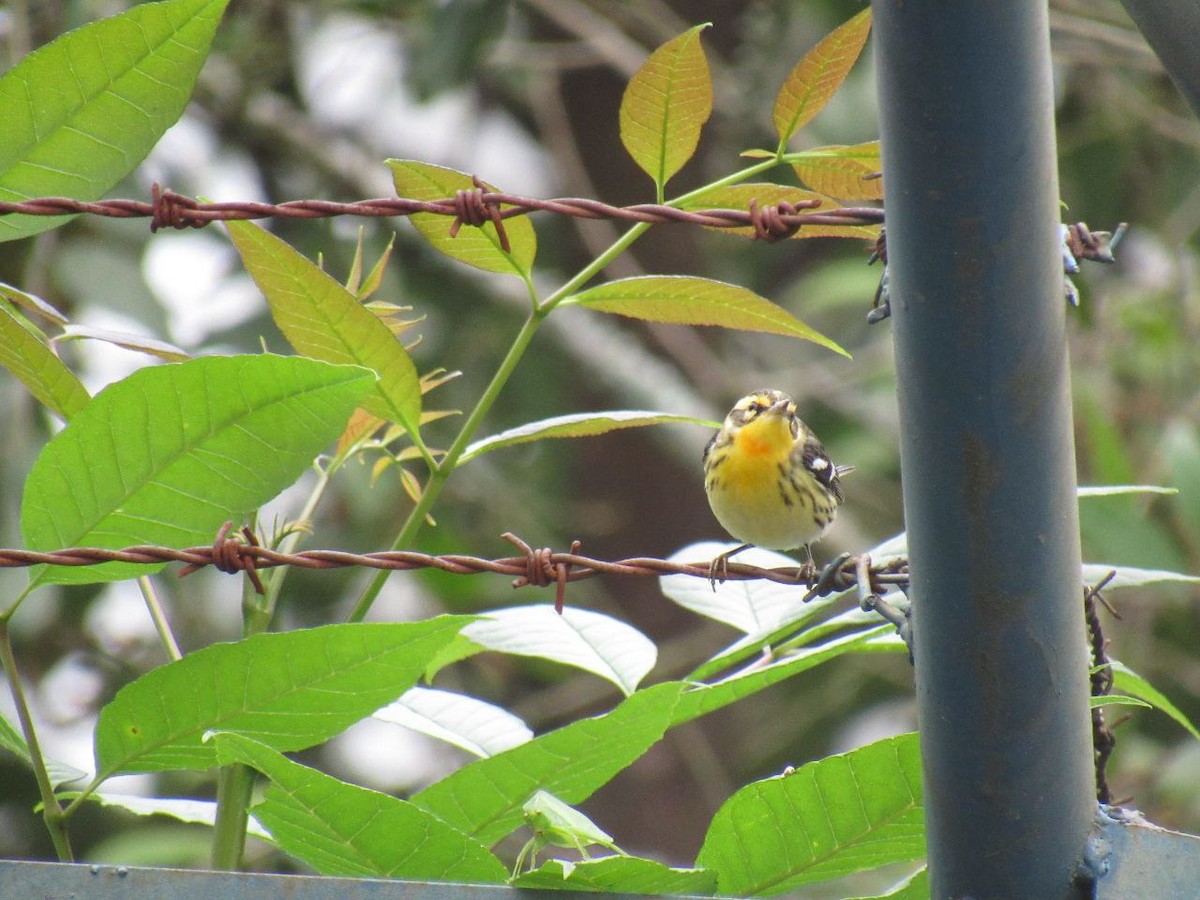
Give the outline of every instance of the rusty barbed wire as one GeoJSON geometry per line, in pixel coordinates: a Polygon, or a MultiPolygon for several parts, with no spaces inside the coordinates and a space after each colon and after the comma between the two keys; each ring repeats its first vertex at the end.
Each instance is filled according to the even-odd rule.
{"type": "Polygon", "coordinates": [[[805,225],[863,226],[883,223],[883,209],[874,207],[838,207],[815,211],[821,201],[807,201],[760,206],[752,200],[747,209],[722,208],[687,210],[663,204],[640,204],[622,207],[587,198],[531,198],[490,190],[476,177],[474,189],[458,191],[454,197],[425,201],[403,198],[380,198],[346,202],[311,199],[273,204],[249,201],[202,202],[153,184],[151,202],[128,199],[115,199],[90,202],[61,197],[44,197],[15,202],[0,202],[0,215],[15,214],[48,216],[86,214],[112,218],[149,218],[152,233],[161,228],[201,228],[214,221],[259,219],[270,217],[311,219],[341,216],[388,217],[427,213],[453,217],[452,236],[464,225],[494,224],[506,249],[508,239],[502,225],[504,219],[536,212],[546,212],[583,218],[654,224],[685,223],[714,228],[752,228],[754,238],[771,241],[789,237],[805,225]]]}
{"type": "MultiPolygon", "coordinates": [[[[1106,607],[1115,617],[1120,618],[1102,595],[1102,591],[1117,574],[1113,569],[1095,586],[1084,587],[1084,605],[1089,644],[1092,656],[1092,666],[1089,678],[1091,696],[1097,697],[1110,695],[1115,681],[1110,660],[1107,654],[1108,641],[1104,635],[1096,607],[1098,602],[1106,607]]],[[[1091,709],[1094,765],[1097,799],[1100,804],[1112,804],[1113,800],[1107,777],[1107,764],[1116,746],[1116,738],[1106,720],[1103,707],[1098,706],[1091,709]]]]}
{"type": "MultiPolygon", "coordinates": [[[[432,554],[403,550],[357,553],[340,550],[319,549],[285,553],[261,545],[250,530],[244,528],[235,536],[230,536],[231,524],[224,525],[211,545],[180,549],[156,545],[140,545],[117,549],[79,547],[48,551],[0,549],[0,569],[40,565],[89,566],[113,562],[144,564],[182,563],[181,577],[211,565],[227,575],[245,571],[260,590],[259,571],[281,566],[323,570],[356,567],[402,571],[429,568],[463,576],[488,573],[513,576],[513,588],[556,586],[556,607],[562,610],[566,584],[602,574],[625,576],[654,576],[677,574],[710,580],[710,560],[682,563],[655,557],[633,557],[616,560],[595,559],[580,553],[580,541],[573,542],[569,553],[533,547],[511,532],[501,536],[520,551],[520,555],[489,559],[461,554],[432,554]]],[[[729,562],[726,580],[762,580],[807,587],[807,566],[764,568],[744,563],[729,562]]],[[[857,559],[846,555],[827,568],[820,583],[809,590],[804,600],[851,588],[858,582],[857,559]]],[[[869,568],[873,591],[880,585],[907,586],[907,563],[896,559],[869,568]]]]}

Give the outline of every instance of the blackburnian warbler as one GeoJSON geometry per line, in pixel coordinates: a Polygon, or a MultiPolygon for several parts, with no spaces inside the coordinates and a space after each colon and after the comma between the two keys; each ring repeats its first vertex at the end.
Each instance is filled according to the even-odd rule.
{"type": "Polygon", "coordinates": [[[712,560],[710,581],[722,577],[729,557],[751,546],[777,550],[804,548],[812,571],[811,543],[826,535],[844,498],[840,477],[853,470],[852,466],[835,466],[820,441],[797,414],[794,400],[779,390],[760,390],[739,399],[705,449],[703,459],[707,497],[718,522],[743,545],[712,560]]]}

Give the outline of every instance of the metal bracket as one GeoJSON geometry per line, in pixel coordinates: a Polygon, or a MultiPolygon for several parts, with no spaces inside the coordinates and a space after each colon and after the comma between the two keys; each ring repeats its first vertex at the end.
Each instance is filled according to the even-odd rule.
{"type": "Polygon", "coordinates": [[[1200,837],[1162,828],[1147,821],[1137,811],[1105,806],[1100,806],[1078,876],[1082,882],[1091,884],[1095,900],[1140,900],[1144,898],[1183,898],[1200,896],[1200,837]]]}

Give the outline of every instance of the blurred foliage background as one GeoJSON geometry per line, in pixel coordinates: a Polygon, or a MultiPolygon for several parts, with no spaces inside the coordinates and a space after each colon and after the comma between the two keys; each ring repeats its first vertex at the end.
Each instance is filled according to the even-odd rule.
{"type": "MultiPolygon", "coordinates": [[[[695,158],[667,188],[672,196],[738,169],[740,150],[774,145],[770,111],[777,86],[809,47],[862,6],[849,0],[258,0],[230,5],[192,106],[137,173],[110,195],[147,198],[152,181],[217,200],[354,199],[392,194],[383,157],[409,157],[471,171],[512,193],[650,202],[654,188],[620,147],[616,115],[625,82],[651,50],[695,23],[712,21],[703,38],[716,84],[715,110],[695,158]]],[[[1200,240],[1200,127],[1117,2],[1051,2],[1064,218],[1104,229],[1132,223],[1115,267],[1085,266],[1081,309],[1070,311],[1080,482],[1174,485],[1178,497],[1088,499],[1081,508],[1085,558],[1200,573],[1200,240]]],[[[676,225],[654,228],[606,274],[694,273],[750,286],[848,348],[853,361],[787,338],[628,322],[567,308],[552,316],[482,433],[549,416],[592,409],[643,408],[718,418],[747,390],[770,386],[790,391],[837,461],[857,465],[841,520],[817,556],[864,549],[903,528],[890,326],[865,324],[878,276],[858,241],[794,240],[771,246],[676,225]]],[[[455,475],[417,549],[498,557],[510,551],[497,535],[510,529],[535,545],[564,549],[576,538],[591,556],[665,555],[694,540],[723,537],[704,500],[699,460],[708,432],[683,426],[526,445],[487,456],[455,475]]],[[[740,784],[914,725],[910,668],[900,656],[845,658],[673,733],[584,807],[622,846],[676,863],[692,859],[711,813],[740,784]]],[[[148,235],[145,223],[85,218],[0,253],[0,278],[46,298],[79,322],[165,338],[196,354],[286,348],[221,230],[148,235]]],[[[517,331],[524,303],[515,280],[484,276],[433,254],[401,220],[273,222],[274,231],[343,278],[361,227],[374,259],[395,231],[399,240],[379,299],[408,305],[423,319],[414,355],[422,372],[441,366],[463,374],[428,397],[431,408],[468,409],[517,331]]],[[[39,592],[14,619],[20,663],[32,683],[50,754],[86,767],[93,710],[134,675],[164,661],[135,589],[117,585],[39,592]]],[[[1200,718],[1200,589],[1116,594],[1120,621],[1105,619],[1112,654],[1149,678],[1194,719],[1200,718]]],[[[1200,746],[1162,715],[1141,710],[1120,726],[1109,782],[1158,823],[1200,832],[1200,746]]],[[[612,704],[612,688],[592,678],[483,655],[439,682],[506,705],[540,731],[612,704]]],[[[568,602],[617,614],[660,644],[659,677],[674,676],[733,637],[664,601],[653,579],[593,580],[569,588],[568,602]]],[[[409,504],[393,468],[374,484],[366,464],[343,475],[313,523],[309,545],[375,550],[389,544],[409,504]]],[[[447,751],[371,723],[308,756],[352,781],[402,793],[447,771],[447,751]]],[[[203,830],[93,809],[72,829],[83,858],[149,864],[201,863],[208,847],[203,830]]],[[[422,574],[394,575],[374,615],[397,618],[551,600],[494,578],[422,574]]],[[[0,439],[0,544],[16,547],[22,479],[54,426],[12,378],[0,377],[6,426],[0,439]]],[[[239,635],[239,585],[204,572],[184,580],[160,579],[185,649],[239,635]]],[[[15,0],[0,8],[0,68],[73,27],[126,8],[124,0],[15,0]]],[[[793,141],[793,149],[877,138],[870,50],[831,105],[793,141]]],[[[552,290],[619,234],[611,223],[537,216],[539,280],[552,290]]],[[[0,758],[0,855],[50,856],[27,771],[0,758]]],[[[340,620],[364,574],[294,572],[281,625],[300,626],[340,620]]],[[[152,360],[95,342],[64,344],[63,353],[93,390],[152,360]]],[[[209,797],[212,785],[175,774],[158,782],[130,778],[126,789],[209,797]]],[[[264,515],[264,529],[297,512],[287,496],[264,515]]],[[[16,593],[26,575],[5,569],[0,588],[16,593]]],[[[428,426],[430,443],[449,441],[451,423],[428,426]]]]}

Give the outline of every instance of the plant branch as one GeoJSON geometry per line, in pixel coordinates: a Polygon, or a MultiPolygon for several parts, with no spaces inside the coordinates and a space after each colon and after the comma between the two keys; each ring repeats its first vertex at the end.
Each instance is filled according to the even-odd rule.
{"type": "Polygon", "coordinates": [[[0,622],[0,661],[7,679],[26,743],[43,807],[43,819],[60,862],[73,862],[73,855],[67,829],[66,816],[55,794],[46,766],[12,648],[11,635],[7,619],[0,622]]]}

